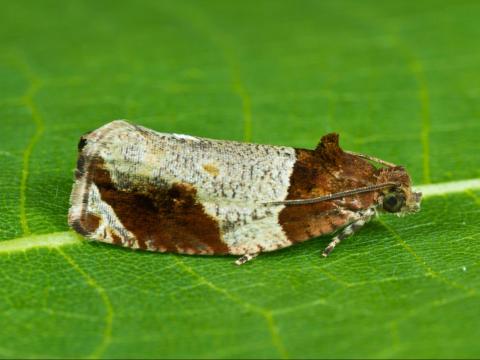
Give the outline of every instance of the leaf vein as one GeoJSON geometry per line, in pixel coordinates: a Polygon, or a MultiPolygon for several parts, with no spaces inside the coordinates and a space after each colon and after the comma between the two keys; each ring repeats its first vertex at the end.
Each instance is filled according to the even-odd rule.
{"type": "Polygon", "coordinates": [[[40,80],[31,70],[25,62],[22,62],[20,66],[22,73],[28,80],[30,84],[22,98],[22,103],[29,111],[35,126],[35,131],[23,153],[22,160],[22,169],[20,183],[20,192],[19,205],[21,229],[24,236],[30,235],[30,229],[28,223],[26,212],[26,195],[27,183],[29,175],[30,160],[35,146],[43,134],[45,126],[43,119],[35,103],[34,98],[36,96],[42,85],[40,80]]]}
{"type": "Polygon", "coordinates": [[[412,247],[404,240],[401,237],[391,226],[387,224],[383,221],[379,219],[378,222],[390,232],[402,247],[406,251],[412,255],[420,266],[426,270],[426,274],[450,287],[458,289],[470,296],[474,295],[478,295],[477,291],[474,289],[466,287],[454,281],[448,279],[444,277],[438,272],[428,265],[426,261],[414,251],[412,247]]]}
{"type": "Polygon", "coordinates": [[[247,310],[254,312],[263,317],[266,322],[274,346],[282,358],[289,358],[288,353],[280,337],[278,327],[275,321],[272,311],[263,308],[252,304],[234,295],[229,291],[216,285],[198,273],[179,258],[175,257],[175,260],[179,267],[209,288],[214,291],[221,294],[231,301],[243,307],[247,310]]]}
{"type": "Polygon", "coordinates": [[[418,95],[420,103],[421,131],[421,138],[423,162],[423,182],[427,184],[431,183],[430,166],[430,132],[431,128],[430,109],[430,100],[428,88],[422,63],[417,57],[413,58],[410,66],[418,84],[418,95]]]}
{"type": "Polygon", "coordinates": [[[102,336],[102,339],[98,345],[88,357],[89,358],[100,358],[111,342],[112,338],[112,327],[114,312],[111,301],[105,289],[90,275],[71,257],[61,249],[57,248],[58,253],[66,260],[68,264],[84,278],[87,284],[93,288],[99,295],[105,307],[106,312],[104,320],[105,324],[102,336]]]}

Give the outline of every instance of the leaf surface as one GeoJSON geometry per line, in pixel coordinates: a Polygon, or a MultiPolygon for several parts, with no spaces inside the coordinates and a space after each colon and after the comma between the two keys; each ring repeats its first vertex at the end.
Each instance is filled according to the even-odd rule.
{"type": "Polygon", "coordinates": [[[353,1],[267,1],[97,2],[17,1],[5,2],[0,13],[0,241],[0,357],[104,357],[234,358],[403,357],[480,357],[479,330],[480,177],[479,28],[480,3],[473,1],[363,2],[353,1]],[[417,185],[441,184],[428,189],[421,213],[403,218],[382,215],[338,247],[326,261],[319,256],[330,238],[322,237],[288,249],[264,255],[243,267],[232,266],[233,257],[195,257],[130,251],[96,243],[87,243],[67,229],[66,217],[76,158],[76,144],[81,134],[120,117],[160,131],[209,137],[313,148],[325,132],[340,132],[342,147],[405,165],[417,185]]]}

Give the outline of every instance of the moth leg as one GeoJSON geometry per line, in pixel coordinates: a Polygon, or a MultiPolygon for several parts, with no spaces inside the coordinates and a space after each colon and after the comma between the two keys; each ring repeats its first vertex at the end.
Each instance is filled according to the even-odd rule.
{"type": "Polygon", "coordinates": [[[355,221],[343,229],[342,232],[335,236],[332,240],[324,250],[321,256],[327,257],[341,241],[350,236],[356,232],[365,225],[365,223],[369,221],[371,217],[374,213],[374,210],[369,209],[363,214],[361,218],[355,221]]]}
{"type": "Polygon", "coordinates": [[[259,253],[255,253],[253,254],[246,254],[237,259],[235,262],[236,265],[241,265],[253,259],[259,255],[259,253]]]}

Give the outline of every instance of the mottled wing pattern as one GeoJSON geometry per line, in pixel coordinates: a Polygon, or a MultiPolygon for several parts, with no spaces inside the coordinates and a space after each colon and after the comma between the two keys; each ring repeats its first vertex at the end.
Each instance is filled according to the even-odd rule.
{"type": "MultiPolygon", "coordinates": [[[[334,154],[339,148],[324,142],[324,149],[311,150],[206,139],[184,135],[160,133],[122,121],[114,121],[82,137],[79,144],[79,155],[68,223],[78,232],[92,239],[133,248],[194,254],[243,254],[274,250],[338,229],[354,220],[356,211],[370,201],[366,196],[352,198],[349,204],[335,202],[289,207],[281,205],[267,206],[263,203],[293,198],[304,198],[326,193],[345,183],[342,177],[350,171],[349,166],[363,166],[370,175],[370,165],[364,161],[343,153],[334,154]],[[339,168],[335,156],[343,157],[339,168]]],[[[352,177],[349,185],[357,185],[352,177]]]]}
{"type": "Polygon", "coordinates": [[[257,206],[262,202],[285,199],[295,158],[295,152],[292,148],[247,144],[235,142],[211,140],[182,135],[159,133],[121,121],[115,121],[83,137],[81,142],[76,181],[72,195],[72,205],[69,218],[71,225],[82,234],[97,240],[148,250],[206,254],[225,253],[241,254],[252,251],[269,250],[289,245],[290,241],[278,225],[278,214],[284,206],[271,207],[257,206]]]}

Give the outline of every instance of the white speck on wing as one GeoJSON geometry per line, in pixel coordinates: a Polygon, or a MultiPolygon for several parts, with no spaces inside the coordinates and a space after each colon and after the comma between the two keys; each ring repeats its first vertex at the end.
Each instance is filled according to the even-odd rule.
{"type": "Polygon", "coordinates": [[[179,134],[173,133],[172,136],[177,139],[181,139],[195,141],[199,141],[199,139],[193,136],[183,134],[179,134]]]}

